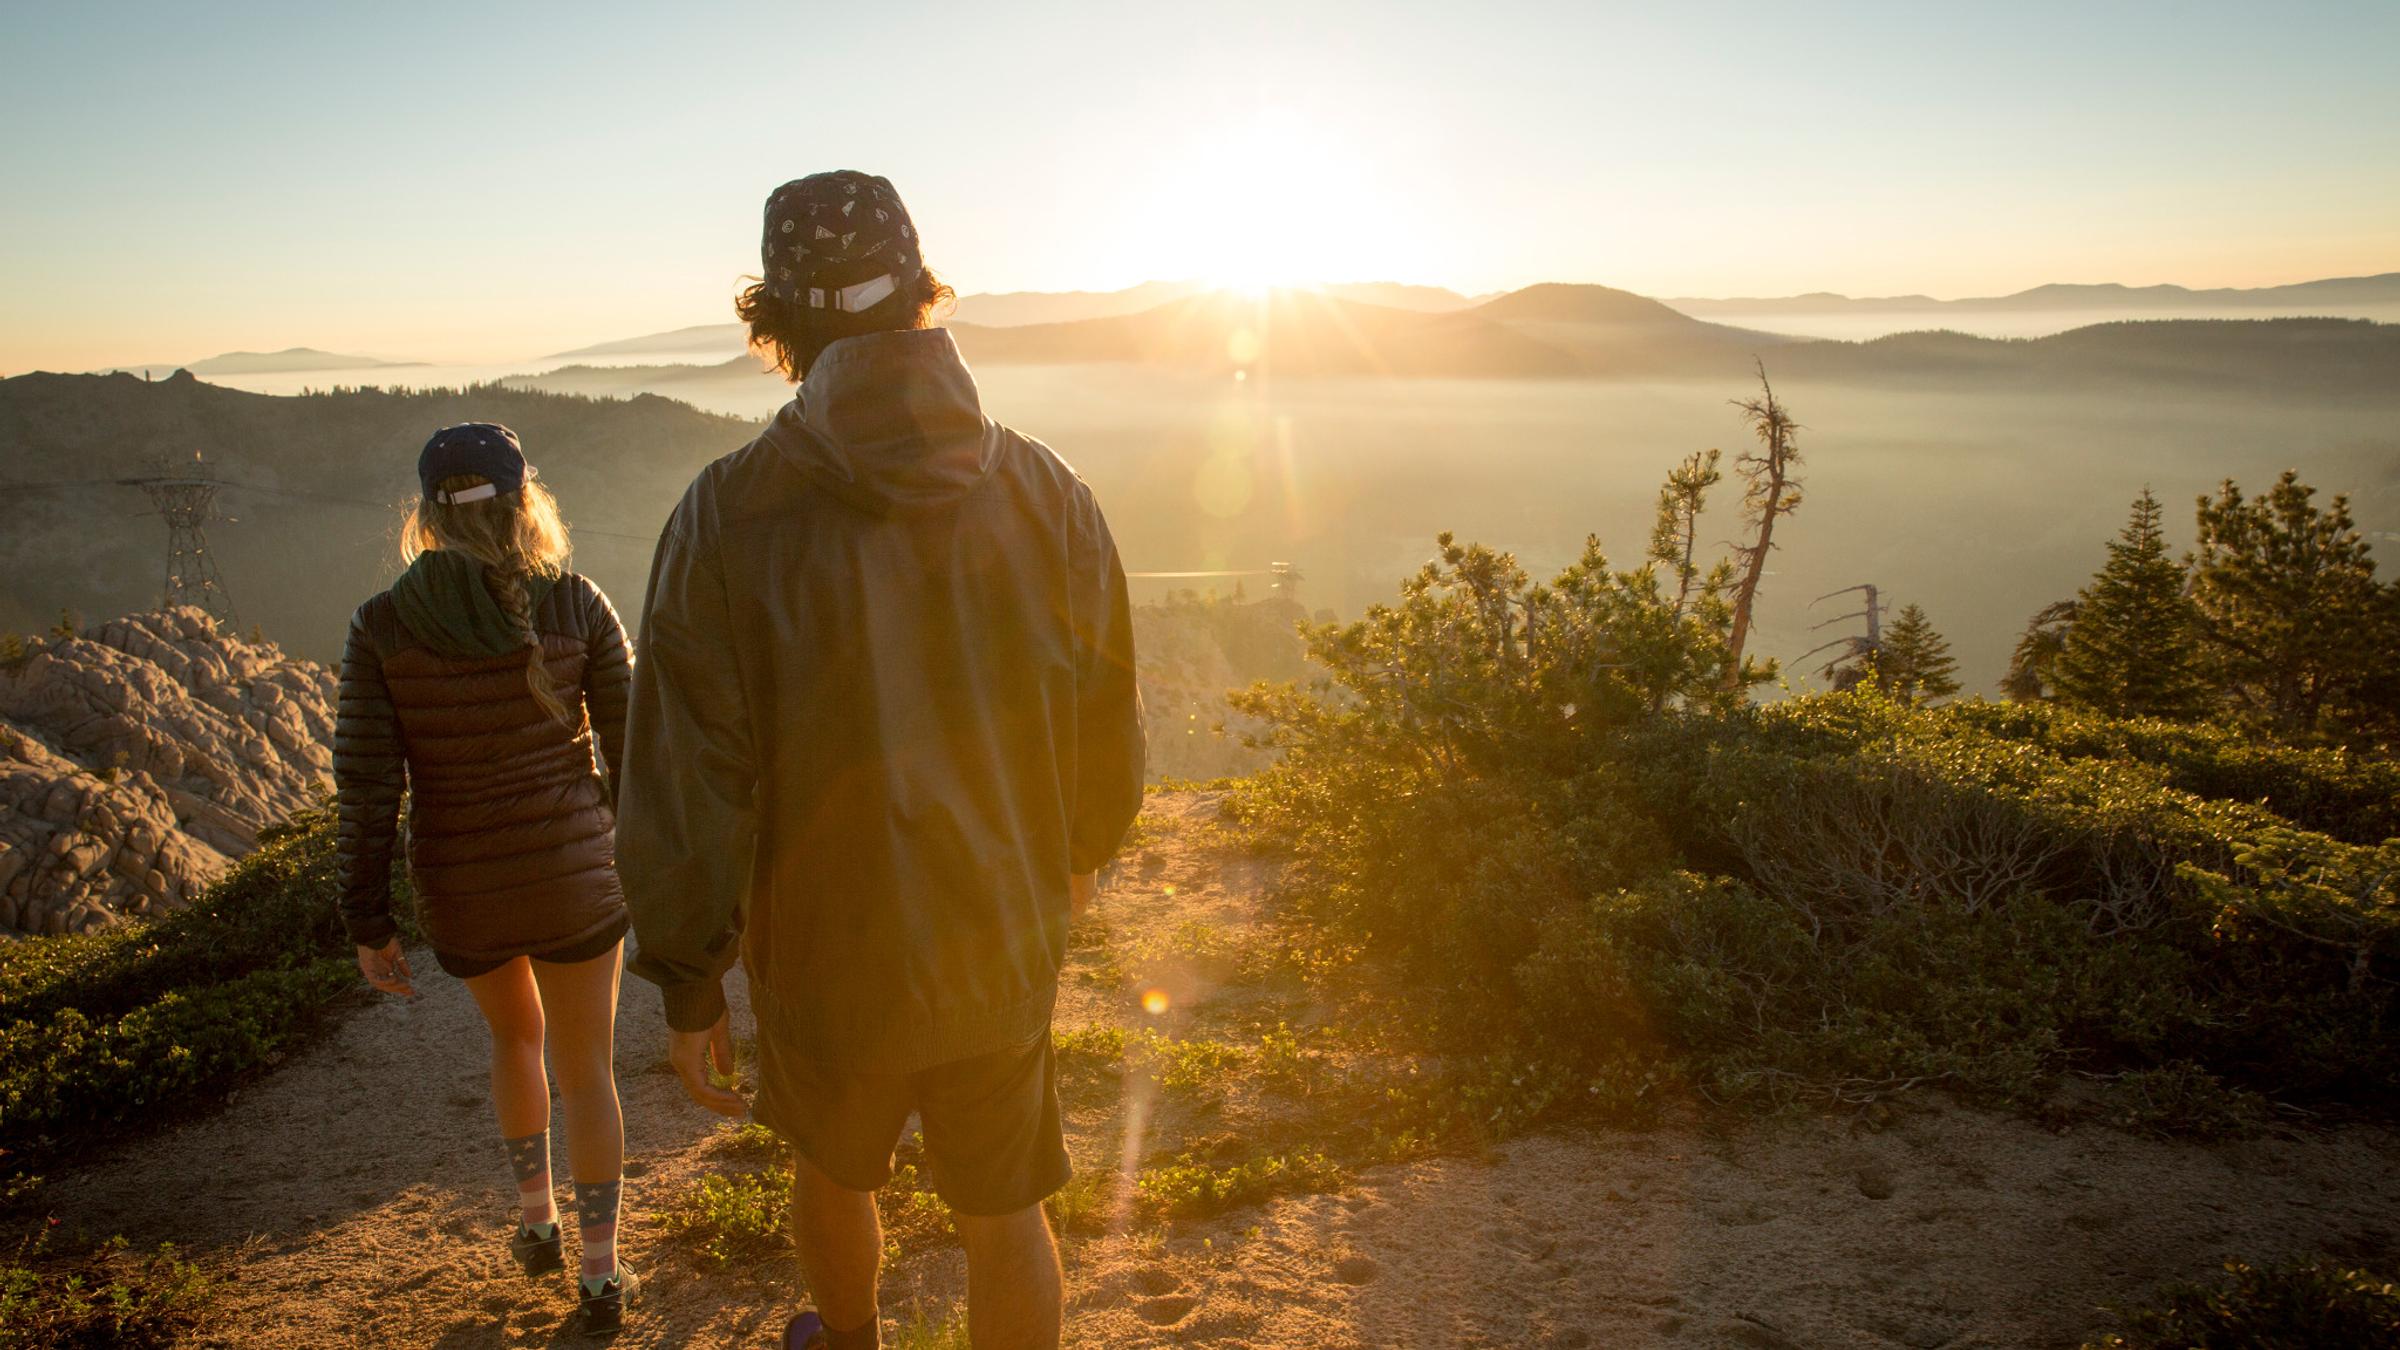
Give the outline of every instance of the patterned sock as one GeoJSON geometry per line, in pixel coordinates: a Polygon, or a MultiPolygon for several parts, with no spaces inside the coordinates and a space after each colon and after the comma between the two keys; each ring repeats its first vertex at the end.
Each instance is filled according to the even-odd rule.
{"type": "Polygon", "coordinates": [[[538,1231],[554,1227],[558,1219],[550,1169],[549,1132],[545,1129],[537,1133],[504,1141],[516,1176],[521,1222],[526,1228],[538,1231]]]}
{"type": "Polygon", "coordinates": [[[581,1248],[581,1274],[583,1291],[588,1295],[597,1295],[617,1270],[615,1237],[620,1205],[621,1180],[589,1183],[578,1180],[573,1183],[576,1197],[581,1248]]]}

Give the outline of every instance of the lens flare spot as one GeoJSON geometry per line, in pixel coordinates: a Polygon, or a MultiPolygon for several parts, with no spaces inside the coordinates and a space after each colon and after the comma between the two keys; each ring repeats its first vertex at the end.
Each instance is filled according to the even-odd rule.
{"type": "Polygon", "coordinates": [[[1159,1016],[1164,1014],[1170,1006],[1170,998],[1164,990],[1153,987],[1142,994],[1142,1006],[1145,1012],[1152,1016],[1159,1016]]]}
{"type": "Polygon", "coordinates": [[[1255,363],[1263,349],[1263,343],[1256,333],[1246,327],[1235,329],[1227,340],[1228,357],[1235,366],[1246,367],[1255,363]]]}

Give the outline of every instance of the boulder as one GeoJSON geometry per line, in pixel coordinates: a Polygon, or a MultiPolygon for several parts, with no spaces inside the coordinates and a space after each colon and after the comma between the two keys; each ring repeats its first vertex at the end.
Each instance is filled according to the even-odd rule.
{"type": "Polygon", "coordinates": [[[186,905],[255,844],[261,830],[318,801],[331,789],[329,751],[338,681],[328,668],[226,633],[203,610],[187,607],[129,615],[77,636],[29,639],[24,656],[0,666],[0,933],[91,932],[141,915],[186,905]]]}

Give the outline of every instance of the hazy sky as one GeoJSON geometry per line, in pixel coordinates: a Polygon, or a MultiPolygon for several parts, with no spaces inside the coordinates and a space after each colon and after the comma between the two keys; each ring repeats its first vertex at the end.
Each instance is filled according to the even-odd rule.
{"type": "Polygon", "coordinates": [[[2400,269],[2400,3],[1623,4],[814,4],[39,4],[10,1],[0,25],[0,374],[306,345],[408,359],[499,360],[728,316],[728,295],[755,262],[757,209],[769,187],[814,169],[856,166],[892,176],[921,223],[929,260],[963,290],[1112,288],[1150,277],[1401,279],[1486,291],[1544,279],[1601,281],[1653,294],[1996,293],[2056,280],[2242,286],[2400,269]]]}

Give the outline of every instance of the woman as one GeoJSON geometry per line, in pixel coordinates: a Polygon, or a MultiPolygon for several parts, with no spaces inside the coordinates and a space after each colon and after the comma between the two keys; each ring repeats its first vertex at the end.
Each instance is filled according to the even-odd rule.
{"type": "Polygon", "coordinates": [[[467,423],[434,433],[418,462],[422,494],[402,523],[403,575],[354,614],[343,660],[334,754],[343,891],[340,911],[368,983],[390,994],[415,995],[391,910],[390,863],[403,793],[412,797],[408,855],[422,929],[442,969],[466,983],[491,1031],[491,1085],[498,1121],[516,1176],[520,1215],[509,1249],[530,1277],[564,1268],[550,1172],[547,1041],[566,1124],[581,1243],[581,1319],[589,1332],[615,1331],[637,1282],[614,1255],[624,1135],[610,1061],[626,913],[613,858],[613,793],[594,766],[594,738],[616,778],[632,661],[612,605],[590,581],[564,569],[570,545],[554,499],[534,478],[514,433],[494,423],[467,423]]]}

